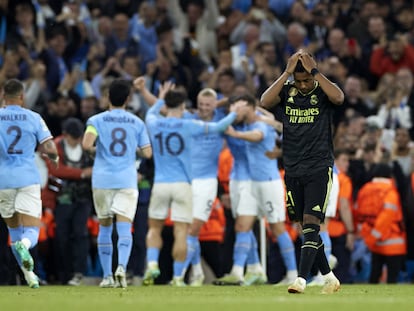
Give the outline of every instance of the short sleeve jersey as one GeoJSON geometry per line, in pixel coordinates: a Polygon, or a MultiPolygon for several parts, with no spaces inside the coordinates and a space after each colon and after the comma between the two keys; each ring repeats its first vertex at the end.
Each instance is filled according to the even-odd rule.
{"type": "Polygon", "coordinates": [[[40,177],[39,172],[35,163],[35,150],[38,144],[42,143],[49,139],[53,138],[46,124],[39,114],[28,109],[15,105],[11,105],[0,109],[0,189],[14,189],[36,184],[40,184],[40,177]]]}
{"type": "Polygon", "coordinates": [[[87,125],[93,126],[96,130],[98,134],[96,142],[96,155],[93,168],[92,179],[92,185],[94,188],[107,189],[114,189],[137,188],[136,152],[138,148],[146,147],[150,145],[149,137],[144,122],[136,116],[122,109],[113,109],[93,116],[87,121],[87,125]]]}
{"type": "Polygon", "coordinates": [[[307,94],[303,94],[295,87],[294,82],[288,82],[283,87],[280,93],[281,100],[280,104],[283,111],[283,158],[286,174],[293,177],[297,177],[314,173],[328,167],[332,167],[334,163],[331,121],[332,118],[333,104],[329,99],[317,82],[315,82],[315,88],[307,94]]]}

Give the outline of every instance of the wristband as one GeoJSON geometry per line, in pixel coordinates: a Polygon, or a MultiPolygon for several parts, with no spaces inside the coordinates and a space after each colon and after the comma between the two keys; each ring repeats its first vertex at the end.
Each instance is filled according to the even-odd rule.
{"type": "Polygon", "coordinates": [[[314,69],[311,69],[310,73],[313,77],[314,76],[319,73],[319,70],[317,68],[312,68],[314,69]]]}

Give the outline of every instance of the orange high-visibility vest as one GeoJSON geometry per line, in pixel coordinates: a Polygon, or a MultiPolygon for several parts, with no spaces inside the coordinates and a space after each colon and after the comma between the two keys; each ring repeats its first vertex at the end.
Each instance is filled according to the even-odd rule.
{"type": "Polygon", "coordinates": [[[328,232],[331,237],[338,237],[342,235],[347,233],[347,229],[346,229],[345,225],[340,218],[339,210],[340,204],[340,199],[344,199],[348,200],[350,208],[352,209],[352,181],[345,173],[341,172],[338,175],[339,184],[339,188],[338,201],[336,211],[336,216],[330,219],[328,223],[328,232]]]}

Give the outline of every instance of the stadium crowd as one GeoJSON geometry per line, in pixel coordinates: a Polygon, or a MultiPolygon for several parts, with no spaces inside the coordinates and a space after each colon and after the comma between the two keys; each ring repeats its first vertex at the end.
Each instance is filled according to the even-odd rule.
{"type": "MultiPolygon", "coordinates": [[[[300,49],[308,51],[318,61],[318,70],[337,84],[345,94],[344,104],[335,108],[333,118],[335,157],[339,178],[338,208],[334,217],[330,218],[326,228],[332,242],[330,261],[334,272],[342,283],[375,282],[369,278],[372,264],[384,258],[393,258],[399,277],[387,279],[387,269],[381,269],[381,282],[414,282],[414,276],[414,26],[414,2],[405,0],[336,0],[101,0],[0,0],[0,85],[14,77],[25,84],[25,106],[42,115],[54,138],[61,160],[58,168],[39,156],[38,164],[42,174],[42,192],[43,212],[39,243],[32,251],[36,264],[35,271],[43,283],[79,285],[86,276],[102,277],[102,270],[97,255],[98,220],[93,206],[91,180],[93,160],[82,148],[81,144],[86,122],[90,117],[109,108],[108,87],[117,77],[133,81],[142,76],[145,84],[135,88],[127,109],[144,120],[153,102],[149,102],[143,90],[157,96],[161,85],[168,80],[187,94],[186,106],[189,111],[197,109],[197,96],[201,90],[208,88],[216,91],[218,101],[248,92],[259,100],[263,93],[285,69],[287,60],[300,49]],[[397,238],[402,238],[404,249],[396,252],[389,231],[390,226],[397,238]],[[389,243],[379,250],[375,246],[377,235],[386,235],[389,243]],[[346,223],[343,205],[351,208],[351,225],[346,223]],[[374,183],[392,178],[390,187],[379,186],[374,183]],[[396,209],[396,214],[390,214],[390,206],[396,209]]],[[[233,158],[225,144],[220,154],[217,177],[219,191],[209,219],[200,230],[201,255],[218,279],[229,272],[233,266],[234,220],[230,207],[229,179],[233,158]]],[[[146,269],[146,236],[148,228],[148,209],[154,174],[154,165],[152,159],[138,159],[137,163],[139,195],[137,212],[133,224],[133,245],[127,271],[132,284],[140,284],[146,269]]],[[[6,224],[0,219],[0,284],[19,284],[19,270],[12,255],[6,224]]],[[[154,282],[165,285],[172,279],[172,258],[173,232],[171,220],[167,220],[162,232],[163,244],[159,261],[161,274],[154,282]]],[[[275,237],[268,227],[267,276],[269,283],[277,283],[283,279],[287,271],[275,237]]],[[[285,226],[299,256],[302,235],[296,225],[287,222],[285,226]]],[[[277,108],[269,108],[277,121],[281,119],[281,111],[277,108]]]]}

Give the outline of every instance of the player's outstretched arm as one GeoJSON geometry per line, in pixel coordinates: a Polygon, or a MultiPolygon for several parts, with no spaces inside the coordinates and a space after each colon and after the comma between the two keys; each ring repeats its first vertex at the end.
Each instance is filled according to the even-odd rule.
{"type": "Polygon", "coordinates": [[[285,70],[279,78],[262,94],[261,99],[261,105],[266,108],[270,108],[280,102],[280,97],[279,95],[283,87],[289,76],[293,74],[295,68],[301,51],[299,51],[291,56],[289,59],[285,70]]]}
{"type": "Polygon", "coordinates": [[[226,117],[222,119],[218,122],[210,122],[206,123],[205,129],[205,133],[211,133],[211,132],[215,133],[219,133],[223,132],[233,123],[237,116],[238,115],[234,112],[230,112],[226,117]]]}
{"type": "Polygon", "coordinates": [[[260,142],[263,138],[263,132],[259,130],[245,131],[237,131],[231,126],[229,126],[225,132],[226,135],[236,138],[244,140],[251,142],[260,142]]]}
{"type": "Polygon", "coordinates": [[[145,78],[146,77],[142,76],[137,78],[133,81],[133,85],[136,90],[141,94],[145,101],[150,107],[154,105],[158,98],[153,94],[149,91],[145,84],[145,78]]]}
{"type": "Polygon", "coordinates": [[[319,82],[319,84],[328,97],[331,102],[336,105],[341,105],[344,100],[344,94],[338,86],[332,82],[325,76],[317,70],[317,66],[316,62],[310,54],[306,53],[302,53],[299,57],[306,71],[314,76],[315,80],[319,82]]]}

